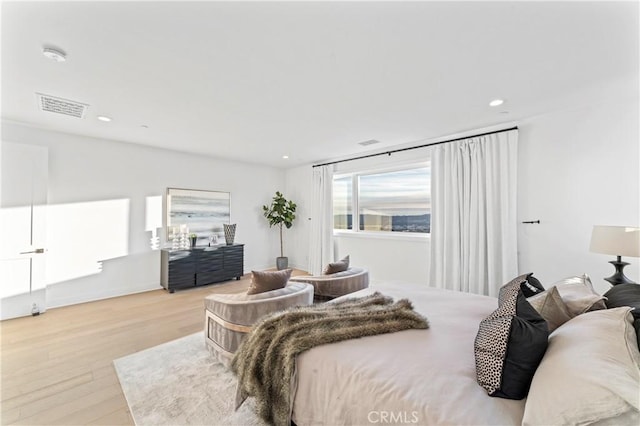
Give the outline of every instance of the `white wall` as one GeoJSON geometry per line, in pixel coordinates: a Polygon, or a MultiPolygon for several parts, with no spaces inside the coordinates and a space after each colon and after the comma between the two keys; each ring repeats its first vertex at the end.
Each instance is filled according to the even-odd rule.
{"type": "MultiPolygon", "coordinates": [[[[593,225],[617,225],[640,226],[640,145],[638,100],[627,101],[582,108],[546,115],[520,124],[518,201],[518,213],[521,220],[541,220],[541,225],[519,225],[519,267],[522,272],[533,271],[546,283],[584,272],[590,275],[597,290],[606,291],[610,286],[602,279],[613,274],[615,268],[606,262],[616,259],[611,256],[588,252],[593,225]]],[[[631,264],[625,270],[626,276],[640,283],[638,258],[623,258],[631,264]]]]}
{"type": "MultiPolygon", "coordinates": [[[[612,257],[588,252],[592,225],[640,225],[640,188],[639,115],[637,99],[628,100],[552,113],[517,123],[519,130],[518,222],[541,219],[541,225],[518,225],[519,268],[521,272],[533,272],[547,285],[567,276],[588,272],[598,291],[605,292],[609,285],[602,279],[613,274],[613,267],[607,263],[612,257]]],[[[428,273],[429,241],[371,238],[358,237],[335,237],[337,258],[350,253],[354,264],[370,268],[372,280],[394,280],[426,282],[428,273]]],[[[311,165],[286,170],[287,192],[299,195],[299,204],[311,204],[311,165]]],[[[305,265],[308,259],[309,226],[300,226],[288,235],[290,246],[296,245],[296,252],[290,255],[296,264],[305,265]]],[[[395,160],[394,156],[345,163],[349,168],[360,167],[367,168],[395,160]]],[[[624,271],[633,281],[640,282],[638,259],[626,259],[633,264],[624,271]]]]}
{"type": "Polygon", "coordinates": [[[336,258],[339,259],[347,255],[350,255],[350,263],[355,266],[365,267],[369,272],[371,282],[390,281],[417,282],[426,283],[429,271],[430,240],[426,238],[410,238],[373,236],[367,237],[359,235],[348,236],[344,235],[335,237],[336,258]]]}
{"type": "Polygon", "coordinates": [[[160,252],[152,248],[152,236],[162,225],[163,196],[169,187],[224,191],[231,192],[231,221],[237,224],[236,242],[245,243],[245,272],[272,266],[278,253],[277,233],[268,227],[260,206],[269,202],[275,191],[284,187],[284,172],[279,169],[111,141],[58,133],[11,123],[2,123],[2,141],[48,146],[49,156],[48,200],[49,204],[47,271],[48,282],[47,295],[49,307],[58,306],[160,288],[160,252]]]}
{"type": "Polygon", "coordinates": [[[304,270],[308,270],[309,262],[309,250],[311,226],[311,205],[312,171],[311,166],[305,166],[288,169],[285,176],[286,182],[284,187],[283,194],[288,200],[294,201],[297,205],[296,218],[293,224],[292,228],[284,231],[284,253],[289,259],[289,266],[304,270]]]}

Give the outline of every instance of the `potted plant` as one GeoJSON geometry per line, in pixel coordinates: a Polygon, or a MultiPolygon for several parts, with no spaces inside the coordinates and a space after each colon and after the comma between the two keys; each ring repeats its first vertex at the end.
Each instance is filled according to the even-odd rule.
{"type": "Polygon", "coordinates": [[[269,206],[263,204],[263,213],[269,222],[270,228],[277,225],[279,228],[280,240],[280,256],[276,260],[276,265],[278,270],[286,269],[288,265],[288,258],[284,256],[283,247],[283,225],[288,229],[291,227],[295,218],[296,204],[289,200],[285,199],[283,195],[277,190],[269,206]]]}

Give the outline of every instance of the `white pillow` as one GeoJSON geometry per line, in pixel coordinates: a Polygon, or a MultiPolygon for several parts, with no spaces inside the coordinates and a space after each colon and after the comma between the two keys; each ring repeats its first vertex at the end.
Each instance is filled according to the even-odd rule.
{"type": "Polygon", "coordinates": [[[592,311],[578,316],[563,324],[550,335],[548,348],[534,376],[525,406],[523,425],[584,425],[596,422],[614,425],[620,418],[631,424],[640,424],[640,369],[640,355],[632,322],[631,308],[621,307],[612,309],[592,311]]]}

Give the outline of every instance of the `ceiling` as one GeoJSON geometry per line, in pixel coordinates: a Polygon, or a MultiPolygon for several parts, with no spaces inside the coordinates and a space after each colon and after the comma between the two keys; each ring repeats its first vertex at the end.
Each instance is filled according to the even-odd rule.
{"type": "Polygon", "coordinates": [[[153,146],[280,167],[291,167],[436,138],[526,118],[566,108],[638,95],[639,61],[639,2],[173,2],[2,2],[2,119],[69,133],[153,146]],[[91,105],[82,119],[38,110],[35,92],[39,92],[91,105]],[[42,56],[43,47],[61,48],[68,57],[60,64],[42,56]],[[501,107],[489,107],[488,102],[498,97],[507,100],[501,107]],[[381,143],[362,148],[357,142],[375,139],[381,143]],[[113,118],[108,124],[95,119],[99,114],[113,118]]]}

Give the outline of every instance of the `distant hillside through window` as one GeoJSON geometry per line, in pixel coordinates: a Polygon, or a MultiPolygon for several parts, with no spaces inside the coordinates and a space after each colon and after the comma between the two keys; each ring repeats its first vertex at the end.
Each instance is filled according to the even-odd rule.
{"type": "MultiPolygon", "coordinates": [[[[396,215],[390,216],[366,215],[371,217],[365,218],[365,215],[360,215],[360,221],[359,230],[366,230],[387,231],[398,232],[407,232],[430,233],[430,213],[419,215],[396,215]],[[380,223],[385,225],[378,228],[370,229],[365,229],[365,223],[380,223]]],[[[351,214],[346,215],[334,215],[334,229],[353,229],[353,219],[351,214]]]]}
{"type": "Polygon", "coordinates": [[[430,193],[430,167],[424,166],[418,167],[414,166],[406,169],[375,173],[357,173],[348,175],[336,176],[333,185],[334,217],[334,229],[340,230],[390,232],[430,233],[431,200],[430,193]],[[358,211],[358,215],[354,216],[354,211],[358,211]]]}

